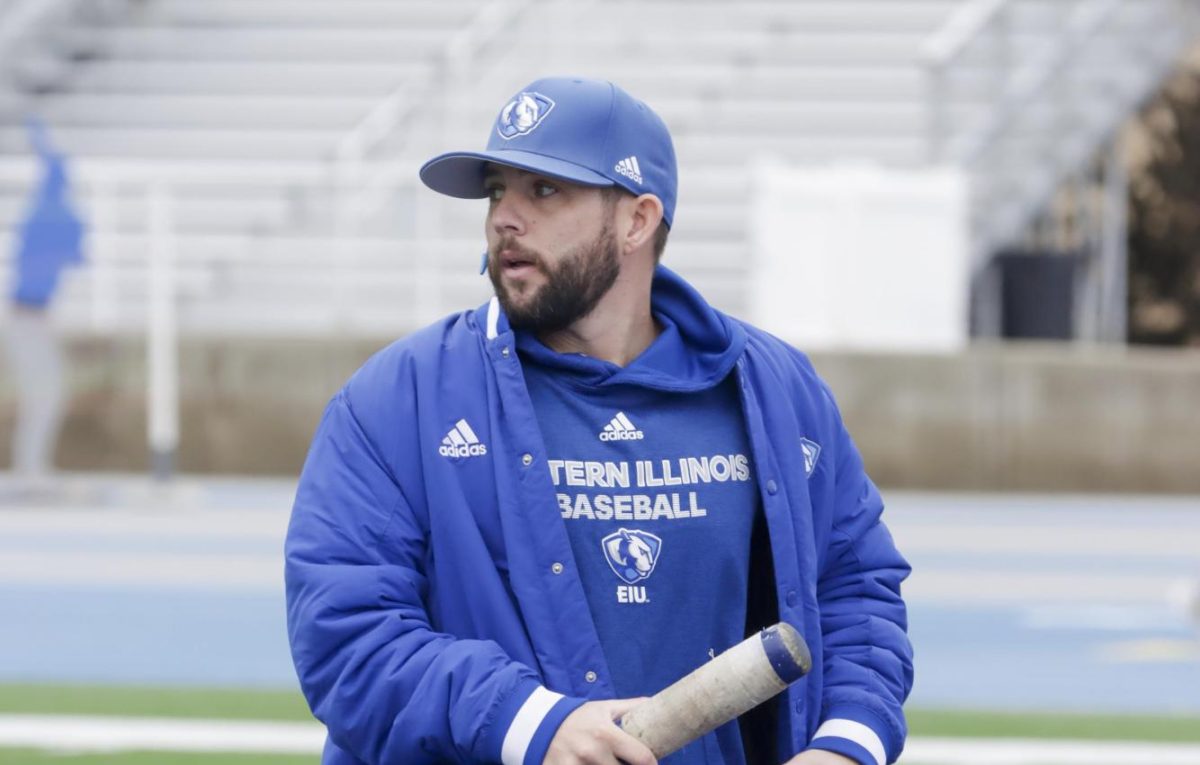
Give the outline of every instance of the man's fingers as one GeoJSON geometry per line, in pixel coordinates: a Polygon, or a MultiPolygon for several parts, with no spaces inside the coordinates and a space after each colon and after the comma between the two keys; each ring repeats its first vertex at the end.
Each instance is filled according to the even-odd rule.
{"type": "Polygon", "coordinates": [[[630,765],[657,765],[657,761],[652,751],[644,744],[629,734],[618,730],[613,741],[613,752],[620,762],[630,765]]]}
{"type": "Polygon", "coordinates": [[[619,727],[619,718],[647,698],[627,699],[587,702],[568,715],[553,738],[544,761],[545,765],[645,765],[657,765],[653,752],[644,744],[619,727]]]}
{"type": "Polygon", "coordinates": [[[630,698],[614,700],[608,703],[608,709],[614,721],[618,721],[622,716],[635,707],[648,700],[648,697],[637,697],[635,698],[630,698]]]}
{"type": "MultiPolygon", "coordinates": [[[[612,739],[613,751],[619,761],[628,765],[657,765],[657,761],[652,751],[644,744],[626,732],[620,729],[613,731],[612,739]]],[[[606,710],[618,724],[622,716],[632,709],[647,701],[649,697],[639,697],[616,700],[612,701],[606,710]]]]}

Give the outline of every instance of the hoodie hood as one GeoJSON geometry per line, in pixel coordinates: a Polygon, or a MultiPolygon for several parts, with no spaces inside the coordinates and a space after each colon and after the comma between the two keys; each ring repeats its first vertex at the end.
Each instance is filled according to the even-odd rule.
{"type": "MultiPolygon", "coordinates": [[[[725,379],[741,355],[747,341],[745,329],[729,317],[713,308],[687,282],[666,267],[658,266],[652,283],[651,310],[664,329],[645,351],[625,367],[579,354],[561,354],[547,347],[530,332],[515,332],[516,344],[521,353],[535,363],[563,371],[573,383],[588,387],[628,385],[670,392],[690,392],[708,389],[725,379]]],[[[495,298],[491,303],[479,309],[480,326],[488,327],[488,338],[497,338],[512,331],[495,298]]]]}

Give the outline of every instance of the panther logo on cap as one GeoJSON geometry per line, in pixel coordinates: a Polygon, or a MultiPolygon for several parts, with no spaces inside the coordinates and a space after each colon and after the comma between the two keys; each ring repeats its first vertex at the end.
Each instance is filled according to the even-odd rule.
{"type": "Polygon", "coordinates": [[[521,92],[503,108],[497,121],[497,130],[501,137],[508,139],[527,134],[537,128],[554,107],[554,101],[537,92],[521,92]]]}

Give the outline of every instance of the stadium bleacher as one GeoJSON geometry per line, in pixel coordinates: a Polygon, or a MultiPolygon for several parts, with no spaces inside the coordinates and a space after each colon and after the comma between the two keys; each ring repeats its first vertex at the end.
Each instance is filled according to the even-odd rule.
{"type": "MultiPolygon", "coordinates": [[[[58,142],[75,159],[82,208],[93,225],[93,264],[70,279],[60,312],[64,324],[104,330],[141,326],[150,238],[146,212],[150,186],[167,189],[180,270],[181,327],[221,332],[398,332],[486,296],[486,283],[475,274],[482,243],[479,205],[433,198],[414,184],[419,161],[445,148],[481,145],[500,100],[543,72],[611,78],[656,107],[673,129],[681,165],[680,208],[667,262],[695,280],[715,304],[738,313],[746,308],[746,273],[753,263],[747,204],[754,160],[762,155],[805,166],[855,161],[914,168],[936,162],[965,163],[976,173],[976,211],[990,247],[1019,235],[1062,179],[1079,168],[1152,89],[1192,36],[1175,0],[752,0],[741,2],[510,0],[345,0],[336,4],[307,0],[113,0],[100,9],[69,1],[22,31],[22,46],[58,63],[31,78],[28,65],[0,57],[8,92],[0,101],[0,230],[8,231],[20,214],[29,177],[20,114],[29,109],[46,117],[58,142]],[[935,68],[929,50],[956,35],[956,51],[935,68]],[[374,111],[384,129],[377,140],[363,122],[374,111]]],[[[0,4],[0,29],[29,3],[0,4]]]]}

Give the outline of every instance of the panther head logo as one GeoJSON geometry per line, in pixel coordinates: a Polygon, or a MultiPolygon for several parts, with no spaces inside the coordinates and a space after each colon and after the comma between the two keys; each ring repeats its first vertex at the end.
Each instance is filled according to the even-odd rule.
{"type": "Polygon", "coordinates": [[[623,528],[602,539],[602,545],[608,562],[615,574],[629,585],[645,579],[651,575],[658,561],[662,543],[659,537],[644,531],[631,531],[623,528]]]}
{"type": "Polygon", "coordinates": [[[497,131],[503,138],[508,139],[527,134],[537,128],[554,107],[554,102],[544,95],[534,92],[521,92],[502,109],[497,122],[497,131]]]}

